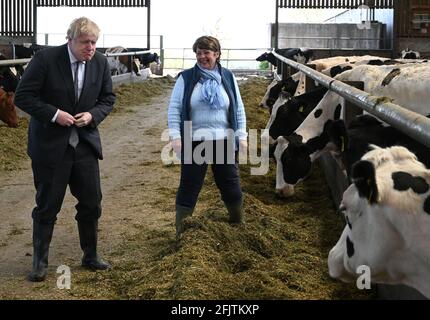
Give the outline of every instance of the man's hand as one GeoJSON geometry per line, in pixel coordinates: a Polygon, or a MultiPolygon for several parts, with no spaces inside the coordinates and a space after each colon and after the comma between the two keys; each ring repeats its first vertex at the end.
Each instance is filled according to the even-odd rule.
{"type": "Polygon", "coordinates": [[[181,139],[179,138],[180,139],[175,139],[170,141],[170,143],[174,151],[177,155],[179,157],[181,153],[181,139]]]}
{"type": "Polygon", "coordinates": [[[74,120],[75,118],[74,124],[78,127],[83,127],[89,125],[93,119],[91,114],[88,112],[82,112],[84,113],[79,113],[75,115],[74,120]]]}
{"type": "Polygon", "coordinates": [[[72,126],[75,122],[75,118],[70,114],[64,111],[60,110],[55,121],[59,124],[59,125],[68,127],[72,126]]]}

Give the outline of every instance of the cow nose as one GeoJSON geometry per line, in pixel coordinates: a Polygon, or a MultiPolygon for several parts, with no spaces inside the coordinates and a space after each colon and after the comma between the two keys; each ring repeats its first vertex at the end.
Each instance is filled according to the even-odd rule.
{"type": "Polygon", "coordinates": [[[294,187],[290,186],[286,186],[286,187],[280,189],[276,189],[276,193],[277,197],[282,198],[286,198],[290,197],[294,195],[294,187]]]}

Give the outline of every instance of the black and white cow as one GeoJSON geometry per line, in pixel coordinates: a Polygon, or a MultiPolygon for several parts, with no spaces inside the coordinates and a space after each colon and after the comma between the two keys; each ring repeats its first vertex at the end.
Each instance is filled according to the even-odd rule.
{"type": "Polygon", "coordinates": [[[348,177],[350,177],[353,164],[359,160],[364,154],[372,149],[372,145],[384,148],[396,145],[403,146],[415,154],[420,161],[430,168],[430,149],[424,145],[410,137],[394,127],[386,125],[372,116],[366,114],[358,116],[351,122],[347,129],[343,120],[338,120],[334,121],[328,132],[330,142],[334,143],[340,155],[343,166],[346,169],[348,177]]]}
{"type": "MultiPolygon", "coordinates": [[[[140,64],[139,60],[134,58],[130,55],[125,55],[123,56],[108,56],[107,59],[110,67],[111,75],[118,75],[129,72],[134,72],[137,76],[141,76],[140,69],[140,64]]],[[[97,50],[103,53],[121,53],[129,51],[129,50],[125,48],[120,46],[112,47],[106,49],[102,48],[97,48],[97,50]]]]}
{"type": "Polygon", "coordinates": [[[422,163],[417,160],[416,156],[404,147],[395,146],[388,148],[376,148],[365,154],[360,161],[355,163],[352,172],[352,183],[345,192],[339,209],[345,215],[346,225],[336,245],[331,249],[328,259],[329,273],[331,277],[347,282],[355,281],[358,275],[362,274],[361,268],[366,267],[371,277],[371,283],[379,283],[395,285],[400,284],[407,285],[416,289],[429,299],[430,297],[430,170],[422,163]]]}
{"type": "MultiPolygon", "coordinates": [[[[343,106],[343,99],[333,92],[329,91],[296,131],[291,136],[278,136],[276,149],[274,155],[277,162],[276,191],[280,196],[291,196],[294,192],[294,185],[303,180],[310,173],[312,162],[325,152],[338,151],[335,145],[331,143],[329,133],[334,121],[341,118],[343,106]]],[[[363,81],[365,85],[364,91],[376,96],[380,96],[390,100],[397,104],[423,115],[429,114],[429,107],[422,101],[430,101],[430,92],[426,82],[421,80],[430,77],[430,63],[406,64],[392,66],[378,66],[362,65],[338,75],[335,79],[343,81],[363,81]]]]}
{"type": "Polygon", "coordinates": [[[269,134],[269,143],[273,144],[279,136],[284,136],[292,134],[305,119],[312,110],[316,107],[327,91],[325,87],[320,86],[309,92],[295,97],[287,96],[278,98],[272,110],[272,112],[266,127],[269,134]]]}
{"type": "MultiPolygon", "coordinates": [[[[12,66],[0,66],[0,87],[7,92],[15,92],[17,86],[19,81],[21,78],[24,71],[23,66],[21,65],[14,65],[12,66]]],[[[1,53],[0,55],[0,60],[8,60],[1,53]]]]}
{"type": "MultiPolygon", "coordinates": [[[[322,72],[324,74],[333,77],[343,72],[363,64],[374,65],[392,64],[391,60],[387,58],[365,55],[367,56],[335,57],[311,61],[315,66],[316,71],[322,72]]],[[[304,93],[305,89],[305,74],[298,72],[285,80],[279,81],[274,80],[268,87],[266,92],[262,99],[259,106],[265,108],[271,109],[279,96],[284,83],[287,83],[288,87],[288,92],[292,95],[299,95],[304,93]],[[293,92],[293,88],[295,88],[294,94],[293,92]]]]}
{"type": "Polygon", "coordinates": [[[401,52],[401,58],[404,59],[420,59],[420,53],[417,51],[410,50],[409,47],[401,52]]]}
{"type": "Polygon", "coordinates": [[[34,55],[37,51],[52,47],[52,46],[34,44],[31,44],[27,45],[14,45],[15,53],[16,58],[19,59],[30,58],[34,56],[34,55]]]}
{"type": "MultiPolygon", "coordinates": [[[[138,59],[142,68],[148,68],[151,63],[155,63],[159,66],[161,64],[160,57],[156,52],[152,53],[148,52],[146,52],[142,54],[137,54],[133,56],[133,58],[138,59]]],[[[144,49],[140,48],[128,48],[126,49],[130,52],[135,52],[144,51],[144,49]]]]}
{"type": "Polygon", "coordinates": [[[260,107],[267,108],[272,112],[272,108],[282,92],[289,96],[294,96],[300,81],[300,73],[297,73],[292,76],[284,80],[276,81],[278,80],[273,80],[269,86],[259,105],[260,107]]]}
{"type": "MultiPolygon", "coordinates": [[[[295,61],[300,63],[305,64],[311,61],[313,56],[313,50],[306,48],[284,48],[282,49],[275,49],[276,53],[284,57],[295,61]]],[[[276,67],[277,65],[277,59],[272,52],[266,52],[256,58],[256,61],[262,62],[263,61],[267,61],[276,67]]]]}

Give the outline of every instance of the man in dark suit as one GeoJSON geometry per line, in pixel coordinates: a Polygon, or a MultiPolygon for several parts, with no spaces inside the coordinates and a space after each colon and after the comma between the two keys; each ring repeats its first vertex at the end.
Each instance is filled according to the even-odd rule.
{"type": "Polygon", "coordinates": [[[83,251],[82,266],[94,270],[103,270],[112,267],[107,263],[101,260],[97,254],[97,232],[98,220],[101,214],[101,192],[98,160],[103,158],[98,126],[112,110],[115,101],[107,58],[96,51],[96,43],[100,32],[98,26],[89,19],[84,17],[73,20],[67,32],[67,44],[39,51],[35,54],[18,85],[15,97],[15,104],[30,115],[28,153],[31,159],[36,193],[36,206],[32,211],[33,225],[33,268],[27,279],[31,281],[42,281],[46,278],[47,272],[49,247],[57,215],[61,208],[68,184],[72,194],[78,201],[76,207],[80,244],[83,251]]]}

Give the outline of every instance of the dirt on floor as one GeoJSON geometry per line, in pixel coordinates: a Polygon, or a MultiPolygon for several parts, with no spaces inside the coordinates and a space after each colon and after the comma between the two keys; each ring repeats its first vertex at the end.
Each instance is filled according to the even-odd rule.
{"type": "MultiPolygon", "coordinates": [[[[209,169],[194,215],[186,220],[184,236],[179,243],[175,241],[174,212],[175,196],[179,180],[179,165],[163,165],[160,154],[167,143],[160,138],[167,125],[167,108],[173,84],[172,79],[160,78],[141,83],[118,87],[117,111],[111,114],[100,127],[105,159],[100,162],[103,197],[103,211],[99,226],[99,254],[114,266],[110,271],[90,272],[79,267],[81,256],[74,207],[76,201],[68,192],[56,224],[49,257],[49,272],[47,280],[41,283],[29,283],[25,278],[31,267],[32,255],[31,211],[34,205],[35,194],[29,160],[25,156],[25,139],[22,133],[17,137],[9,133],[15,140],[6,139],[4,126],[0,126],[1,161],[10,163],[0,168],[0,299],[368,299],[374,296],[374,291],[360,291],[352,284],[346,284],[330,279],[327,268],[327,254],[340,235],[344,222],[335,212],[323,177],[316,166],[310,178],[298,188],[295,196],[287,200],[277,199],[274,194],[275,166],[271,163],[269,174],[258,176],[250,174],[251,165],[240,165],[241,181],[244,194],[246,224],[239,226],[229,225],[227,214],[209,169]],[[60,289],[57,282],[62,279],[56,268],[67,265],[71,270],[71,289],[60,289]],[[9,159],[4,152],[16,153],[16,158],[9,159]]],[[[270,80],[254,78],[241,82],[241,90],[246,109],[249,128],[264,128],[269,116],[268,111],[257,106],[270,80]]]]}

